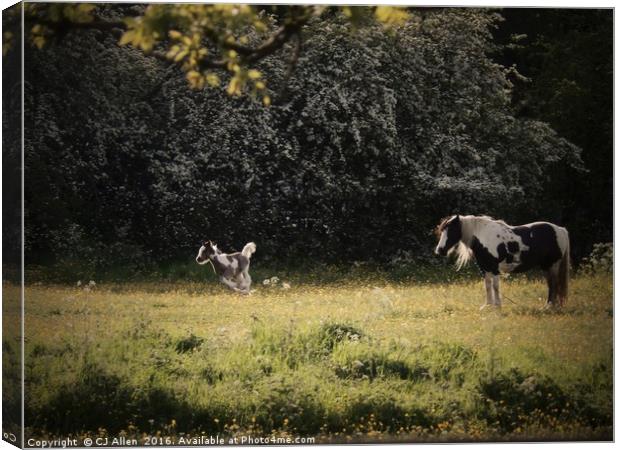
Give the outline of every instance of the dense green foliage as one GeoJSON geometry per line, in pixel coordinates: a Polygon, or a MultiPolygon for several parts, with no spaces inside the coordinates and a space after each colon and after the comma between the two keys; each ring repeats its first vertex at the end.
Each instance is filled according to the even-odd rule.
{"type": "Polygon", "coordinates": [[[518,116],[542,120],[548,123],[561,135],[580,147],[584,166],[588,172],[580,175],[573,172],[553,174],[560,181],[553,189],[562,202],[553,205],[556,215],[569,229],[573,237],[572,250],[579,256],[587,256],[594,242],[608,242],[612,240],[613,168],[613,45],[613,14],[611,9],[590,10],[542,9],[531,10],[515,8],[501,11],[506,18],[495,34],[499,42],[508,42],[508,35],[520,35],[515,44],[504,47],[499,60],[506,65],[515,64],[528,81],[518,80],[515,84],[513,103],[518,116]]]}
{"type": "Polygon", "coordinates": [[[371,25],[352,32],[348,21],[339,16],[312,20],[303,32],[303,49],[295,71],[283,89],[288,64],[276,55],[260,61],[259,68],[269,79],[274,104],[268,109],[248,98],[232,99],[219,90],[190,91],[181,72],[130,48],[118,47],[115,39],[102,31],[74,31],[42,51],[28,49],[26,57],[26,263],[76,264],[75,273],[121,264],[136,271],[153,263],[192,258],[201,239],[215,239],[223,249],[238,248],[249,240],[257,241],[262,260],[318,259],[322,261],[411,259],[426,258],[433,244],[428,232],[439,218],[453,212],[492,214],[514,223],[544,219],[565,222],[559,211],[573,199],[560,194],[570,183],[565,173],[584,178],[578,149],[542,122],[512,114],[510,73],[490,57],[498,51],[490,33],[499,20],[495,13],[470,9],[427,10],[418,21],[387,34],[381,26],[371,25]]]}

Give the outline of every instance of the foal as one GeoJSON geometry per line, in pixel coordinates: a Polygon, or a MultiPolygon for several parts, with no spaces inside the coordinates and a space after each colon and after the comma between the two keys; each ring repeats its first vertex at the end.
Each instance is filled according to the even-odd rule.
{"type": "Polygon", "coordinates": [[[224,254],[210,241],[205,241],[199,250],[196,258],[196,262],[202,265],[211,262],[221,282],[235,291],[246,294],[250,294],[251,278],[249,272],[250,259],[252,254],[256,251],[256,245],[252,242],[246,244],[241,252],[229,254],[224,254]]]}
{"type": "Polygon", "coordinates": [[[495,220],[486,216],[464,216],[456,215],[442,219],[435,231],[439,241],[434,253],[444,256],[451,252],[457,255],[457,271],[474,257],[479,268],[484,275],[486,291],[486,303],[482,308],[489,305],[502,306],[499,288],[499,274],[524,272],[533,268],[540,268],[545,271],[548,287],[547,306],[563,306],[567,300],[570,259],[570,245],[568,231],[564,228],[548,222],[536,222],[519,226],[511,226],[500,220],[495,220]]]}

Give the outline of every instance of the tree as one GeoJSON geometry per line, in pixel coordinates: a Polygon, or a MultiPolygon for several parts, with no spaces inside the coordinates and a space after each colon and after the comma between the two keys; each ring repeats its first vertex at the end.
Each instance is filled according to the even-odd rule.
{"type": "MultiPolygon", "coordinates": [[[[232,98],[220,90],[189,91],[176,65],[170,70],[135,48],[119,47],[109,33],[91,30],[66,36],[56,51],[27,50],[26,165],[32,181],[27,184],[27,253],[44,263],[68,264],[72,274],[120,264],[141,270],[154,263],[192,258],[201,239],[215,239],[225,248],[235,248],[250,238],[260,243],[260,259],[331,261],[373,260],[387,263],[396,255],[428,261],[433,246],[428,234],[437,219],[452,212],[496,214],[514,222],[522,219],[540,206],[545,187],[559,166],[579,166],[579,150],[542,122],[513,117],[507,70],[488,57],[494,46],[490,32],[500,17],[486,10],[444,9],[427,13],[391,34],[378,24],[367,24],[352,34],[349,19],[340,14],[310,19],[304,30],[304,46],[282,101],[267,108],[245,96],[232,98]]],[[[288,63],[274,54],[257,61],[256,69],[278,84],[287,77],[288,63]]]]}
{"type": "MultiPolygon", "coordinates": [[[[373,19],[388,27],[400,26],[411,17],[403,8],[386,6],[364,7],[343,6],[339,7],[293,5],[286,7],[270,7],[239,4],[153,4],[146,7],[136,6],[113,8],[114,14],[107,6],[84,3],[78,4],[64,4],[24,3],[24,18],[30,43],[41,50],[50,39],[61,38],[69,32],[82,29],[95,29],[121,33],[119,45],[131,45],[161,60],[174,62],[182,68],[190,85],[196,89],[220,86],[220,72],[226,72],[229,76],[226,91],[230,96],[239,96],[244,92],[261,99],[266,106],[271,103],[263,74],[253,67],[262,59],[279,51],[292,40],[295,44],[291,54],[289,74],[296,63],[301,47],[303,27],[313,18],[331,14],[338,8],[355,26],[373,19]],[[270,14],[271,9],[277,14],[270,14]]],[[[9,30],[4,33],[3,46],[4,55],[10,50],[16,30],[21,24],[20,9],[8,11],[9,19],[4,21],[9,30]]]]}
{"type": "Polygon", "coordinates": [[[498,56],[500,63],[509,66],[515,65],[525,78],[515,79],[513,106],[517,116],[548,122],[558,133],[581,148],[585,171],[568,171],[554,175],[555,185],[546,186],[548,194],[545,204],[571,232],[574,253],[580,257],[590,253],[593,243],[611,241],[613,237],[613,11],[609,9],[541,9],[531,10],[515,8],[502,10],[505,20],[496,32],[498,42],[508,44],[498,56]],[[559,203],[555,200],[559,197],[567,200],[559,203]]]}

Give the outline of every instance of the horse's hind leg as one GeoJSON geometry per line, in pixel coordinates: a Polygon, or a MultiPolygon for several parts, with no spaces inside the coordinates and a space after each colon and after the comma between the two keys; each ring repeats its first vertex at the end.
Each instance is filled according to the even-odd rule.
{"type": "Polygon", "coordinates": [[[244,272],[245,282],[245,289],[249,292],[250,292],[251,282],[252,284],[252,279],[248,271],[247,270],[244,272]]]}
{"type": "Polygon", "coordinates": [[[548,295],[547,306],[556,306],[557,302],[558,287],[559,275],[559,264],[555,263],[546,272],[546,277],[548,288],[548,295]]]}
{"type": "Polygon", "coordinates": [[[237,292],[241,291],[237,288],[237,283],[234,282],[230,280],[224,276],[220,276],[220,281],[227,286],[233,290],[237,292]]]}
{"type": "Polygon", "coordinates": [[[247,294],[250,294],[251,278],[249,274],[245,270],[238,275],[238,276],[237,280],[241,290],[242,291],[247,294]]]}

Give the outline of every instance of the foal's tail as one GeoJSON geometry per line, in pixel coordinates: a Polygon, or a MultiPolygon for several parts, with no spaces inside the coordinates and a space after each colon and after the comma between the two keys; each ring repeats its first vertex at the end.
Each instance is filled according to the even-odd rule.
{"type": "Polygon", "coordinates": [[[256,244],[253,242],[248,242],[244,247],[242,251],[242,255],[249,259],[251,256],[256,250],[256,244]]]}
{"type": "Polygon", "coordinates": [[[570,264],[570,241],[568,232],[565,228],[560,229],[564,232],[566,241],[566,245],[562,257],[560,264],[559,271],[559,278],[558,289],[559,305],[562,306],[564,305],[567,299],[568,293],[568,287],[570,264]]]}

